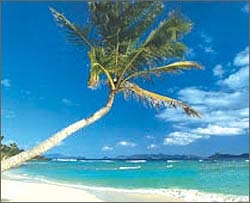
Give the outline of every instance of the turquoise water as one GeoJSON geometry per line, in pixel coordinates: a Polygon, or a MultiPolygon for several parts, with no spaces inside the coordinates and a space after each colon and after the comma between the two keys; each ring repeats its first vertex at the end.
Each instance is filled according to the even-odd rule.
{"type": "Polygon", "coordinates": [[[54,161],[32,161],[16,169],[10,170],[10,173],[43,180],[48,180],[68,184],[103,187],[107,187],[129,189],[145,189],[149,188],[160,189],[169,189],[173,188],[184,189],[194,189],[205,192],[218,193],[249,196],[249,164],[246,160],[228,161],[168,161],[150,161],[140,160],[131,162],[131,161],[99,161],[56,160],[54,161]]]}

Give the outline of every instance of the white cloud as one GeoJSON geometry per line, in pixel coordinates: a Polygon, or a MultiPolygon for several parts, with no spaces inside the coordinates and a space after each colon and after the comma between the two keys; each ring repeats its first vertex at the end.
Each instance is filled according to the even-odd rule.
{"type": "Polygon", "coordinates": [[[173,127],[178,130],[172,132],[165,138],[164,143],[165,144],[185,145],[193,142],[199,139],[208,138],[212,136],[228,136],[247,135],[249,128],[249,89],[248,85],[249,73],[248,61],[249,49],[247,48],[236,55],[234,59],[234,65],[238,70],[217,82],[220,86],[220,91],[210,90],[204,90],[194,87],[188,87],[183,89],[178,92],[178,98],[187,103],[202,113],[204,115],[201,119],[185,116],[183,111],[180,109],[166,109],[157,115],[157,117],[167,122],[174,122],[173,127]],[[177,122],[180,125],[176,125],[177,122]]]}
{"type": "Polygon", "coordinates": [[[135,143],[131,142],[123,141],[121,141],[117,143],[117,145],[127,147],[134,147],[137,145],[135,143]]]}
{"type": "Polygon", "coordinates": [[[74,103],[70,100],[66,98],[63,98],[62,101],[63,104],[67,106],[79,106],[79,104],[76,104],[74,103]]]}
{"type": "Polygon", "coordinates": [[[246,47],[245,50],[244,50],[237,54],[235,58],[234,59],[234,65],[238,67],[240,67],[241,68],[223,80],[218,81],[218,84],[227,86],[228,87],[232,89],[239,89],[246,88],[248,87],[249,75],[249,47],[246,47]]]}
{"type": "Polygon", "coordinates": [[[240,127],[225,127],[217,125],[208,125],[207,127],[203,128],[189,129],[189,132],[181,131],[176,131],[171,133],[167,136],[164,139],[163,145],[180,145],[182,146],[190,144],[198,140],[203,139],[207,139],[211,137],[212,136],[231,136],[240,135],[244,133],[244,129],[240,127]]]}
{"type": "Polygon", "coordinates": [[[211,108],[219,107],[223,108],[230,107],[238,107],[244,105],[242,104],[247,105],[241,100],[243,99],[247,99],[245,98],[246,94],[245,91],[236,91],[234,92],[230,91],[230,92],[219,90],[221,91],[207,91],[203,90],[193,87],[188,87],[190,88],[185,88],[179,91],[178,94],[181,100],[185,101],[190,104],[197,106],[197,104],[199,108],[204,108],[213,107],[211,108]]]}
{"type": "Polygon", "coordinates": [[[196,109],[201,112],[203,117],[201,119],[185,116],[183,111],[180,109],[166,109],[156,116],[157,117],[168,122],[179,122],[185,125],[193,124],[214,125],[218,125],[226,127],[237,127],[241,125],[242,129],[247,129],[248,125],[245,124],[249,121],[248,110],[248,91],[236,92],[223,92],[207,91],[201,90],[193,87],[191,88],[186,88],[180,91],[179,92],[180,98],[185,101],[196,109]]]}
{"type": "Polygon", "coordinates": [[[208,136],[197,135],[190,133],[177,131],[169,134],[164,140],[164,145],[179,145],[184,146],[182,145],[187,145],[197,140],[202,139],[206,139],[210,137],[208,136]]]}
{"type": "Polygon", "coordinates": [[[27,94],[27,96],[31,94],[31,91],[27,90],[23,90],[23,88],[20,92],[21,94],[26,96],[27,94]]]}
{"type": "Polygon", "coordinates": [[[197,122],[195,121],[200,119],[193,117],[188,117],[184,115],[184,111],[182,109],[178,108],[178,109],[171,108],[167,108],[163,110],[163,111],[156,115],[156,117],[163,120],[167,122],[181,122],[179,121],[184,122],[184,121],[187,122],[197,122]]]}
{"type": "Polygon", "coordinates": [[[102,149],[102,151],[112,151],[113,149],[113,147],[107,146],[103,146],[102,149]]]}
{"type": "Polygon", "coordinates": [[[11,119],[16,117],[16,113],[14,111],[7,109],[1,109],[1,114],[3,118],[11,119]]]}
{"type": "Polygon", "coordinates": [[[218,64],[214,67],[213,72],[214,76],[222,77],[224,72],[223,69],[222,65],[220,64],[218,64]]]}
{"type": "Polygon", "coordinates": [[[8,79],[4,79],[2,80],[1,81],[1,85],[3,85],[5,87],[10,87],[11,85],[11,81],[8,79]]]}
{"type": "Polygon", "coordinates": [[[213,39],[209,36],[203,32],[201,34],[201,38],[203,39],[205,43],[208,43],[206,44],[212,43],[213,39]]]}
{"type": "Polygon", "coordinates": [[[242,128],[232,127],[224,127],[216,125],[209,125],[205,128],[197,128],[197,129],[193,131],[198,134],[213,135],[219,135],[223,136],[228,135],[238,135],[242,134],[242,128]]]}
{"type": "Polygon", "coordinates": [[[148,139],[155,139],[155,137],[151,135],[146,135],[145,138],[148,139]]]}
{"type": "Polygon", "coordinates": [[[205,33],[203,31],[200,35],[201,39],[201,45],[200,43],[199,48],[203,50],[204,52],[209,53],[215,53],[215,52],[212,45],[213,40],[212,37],[211,37],[205,33]]]}
{"type": "Polygon", "coordinates": [[[63,98],[62,101],[62,103],[69,106],[73,104],[72,103],[69,99],[63,98]]]}
{"type": "Polygon", "coordinates": [[[212,110],[211,112],[207,112],[205,117],[206,121],[207,124],[220,125],[220,126],[229,127],[234,127],[244,129],[248,129],[248,124],[247,124],[249,119],[249,115],[243,113],[249,111],[249,108],[247,107],[245,108],[234,109],[228,110],[230,109],[220,110],[212,110]]]}
{"type": "Polygon", "coordinates": [[[210,46],[206,47],[204,47],[204,51],[207,53],[214,53],[215,52],[213,48],[210,46]]]}
{"type": "Polygon", "coordinates": [[[159,147],[155,144],[151,144],[147,146],[147,149],[155,149],[159,147]]]}
{"type": "Polygon", "coordinates": [[[218,81],[218,84],[227,86],[228,87],[234,89],[240,89],[244,88],[248,86],[249,74],[249,66],[244,66],[246,67],[243,67],[238,71],[228,76],[226,79],[218,81]]]}
{"type": "Polygon", "coordinates": [[[234,65],[237,66],[242,66],[249,65],[249,47],[246,47],[245,50],[244,50],[237,54],[235,58],[234,59],[234,65]]]}
{"type": "Polygon", "coordinates": [[[242,9],[241,10],[246,13],[249,13],[249,3],[246,3],[242,9]]]}

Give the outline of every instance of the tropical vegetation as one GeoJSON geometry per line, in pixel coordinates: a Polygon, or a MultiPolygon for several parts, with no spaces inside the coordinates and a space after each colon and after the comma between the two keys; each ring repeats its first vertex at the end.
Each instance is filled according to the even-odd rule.
{"type": "Polygon", "coordinates": [[[3,144],[4,135],[3,137],[1,134],[1,160],[4,160],[10,157],[20,153],[21,152],[25,150],[23,150],[18,148],[17,144],[13,142],[14,143],[7,144],[3,144]]]}
{"type": "Polygon", "coordinates": [[[200,117],[200,114],[196,110],[179,100],[144,89],[138,84],[143,84],[143,80],[152,80],[156,77],[165,74],[170,74],[193,68],[201,69],[201,65],[193,61],[183,60],[187,49],[181,38],[191,31],[192,23],[179,12],[173,11],[164,16],[164,2],[155,0],[148,1],[113,1],[103,0],[101,1],[92,1],[88,2],[89,8],[90,22],[81,26],[73,23],[61,13],[50,7],[50,9],[58,25],[65,30],[68,39],[71,43],[88,50],[89,61],[90,65],[89,74],[88,87],[94,89],[103,84],[109,90],[109,94],[107,102],[102,108],[90,116],[74,123],[60,131],[34,148],[2,161],[2,171],[17,166],[30,159],[47,151],[75,132],[87,126],[101,118],[110,111],[116,95],[122,93],[126,99],[131,96],[154,108],[169,107],[176,108],[181,107],[187,115],[192,116],[200,117]],[[159,22],[160,17],[163,19],[159,22]]]}
{"type": "MultiPolygon", "coordinates": [[[[24,150],[19,148],[17,144],[14,142],[13,142],[9,144],[3,144],[4,135],[3,137],[1,134],[1,161],[7,159],[24,151],[24,150]]],[[[31,160],[35,159],[36,160],[47,160],[49,159],[42,156],[36,156],[31,160]]]]}

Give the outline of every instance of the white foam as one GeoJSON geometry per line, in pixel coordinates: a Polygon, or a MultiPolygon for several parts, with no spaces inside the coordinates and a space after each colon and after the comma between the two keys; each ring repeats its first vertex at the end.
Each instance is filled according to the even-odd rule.
{"type": "Polygon", "coordinates": [[[80,162],[84,162],[88,163],[89,162],[93,162],[93,160],[79,160],[80,162]]]}
{"type": "Polygon", "coordinates": [[[142,167],[140,166],[132,166],[134,167],[130,166],[132,167],[128,166],[122,166],[118,168],[121,170],[128,170],[133,169],[131,170],[136,169],[138,169],[142,167]]]}
{"type": "MultiPolygon", "coordinates": [[[[56,185],[69,187],[88,190],[89,191],[98,191],[107,192],[105,191],[114,192],[134,193],[147,194],[154,194],[167,195],[165,196],[181,199],[186,202],[249,202],[249,197],[247,196],[228,195],[224,194],[216,193],[207,193],[192,189],[180,189],[176,188],[176,189],[172,188],[166,189],[155,189],[151,188],[145,189],[146,188],[138,189],[127,189],[107,187],[91,186],[84,185],[80,184],[72,184],[74,183],[68,184],[51,181],[50,180],[40,177],[38,178],[33,178],[31,179],[35,182],[41,182],[56,185]]],[[[11,177],[13,177],[12,174],[11,172],[11,177]]],[[[27,177],[22,176],[22,177],[27,178],[27,177]]]]}
{"type": "Polygon", "coordinates": [[[134,163],[144,163],[148,161],[144,160],[128,160],[125,162],[134,163]]]}
{"type": "Polygon", "coordinates": [[[174,166],[172,165],[167,165],[166,168],[172,168],[174,166]]]}
{"type": "Polygon", "coordinates": [[[175,160],[167,160],[168,163],[174,163],[179,162],[181,161],[175,160]]]}
{"type": "Polygon", "coordinates": [[[73,162],[77,161],[77,159],[73,159],[69,158],[70,159],[66,158],[56,158],[58,159],[53,159],[53,161],[57,161],[66,162],[70,162],[68,161],[73,162]]]}
{"type": "MultiPolygon", "coordinates": [[[[155,189],[151,188],[147,189],[127,189],[107,187],[88,186],[84,185],[77,185],[67,184],[67,186],[68,186],[76,188],[81,188],[87,190],[91,190],[109,192],[115,192],[132,193],[149,194],[153,194],[166,195],[167,197],[171,197],[184,200],[186,202],[249,202],[249,197],[247,196],[228,195],[217,193],[207,193],[192,189],[155,189]]],[[[59,185],[64,185],[65,187],[65,184],[61,184],[59,185]]]]}
{"type": "Polygon", "coordinates": [[[101,162],[108,163],[113,163],[115,161],[111,160],[101,160],[101,162]]]}
{"type": "Polygon", "coordinates": [[[189,189],[168,189],[165,191],[163,190],[162,192],[177,198],[181,198],[182,199],[186,202],[247,202],[249,201],[249,197],[247,196],[243,196],[229,195],[217,193],[210,193],[202,192],[197,190],[189,189]]]}
{"type": "Polygon", "coordinates": [[[77,161],[89,163],[98,162],[103,162],[108,163],[115,162],[111,160],[79,160],[77,161]]]}

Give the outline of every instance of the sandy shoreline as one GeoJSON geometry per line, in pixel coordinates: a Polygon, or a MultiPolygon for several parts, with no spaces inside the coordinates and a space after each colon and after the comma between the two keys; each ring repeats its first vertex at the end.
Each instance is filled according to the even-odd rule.
{"type": "Polygon", "coordinates": [[[83,201],[90,202],[103,202],[99,199],[94,195],[89,193],[83,190],[67,187],[48,184],[43,183],[25,182],[13,180],[9,180],[1,179],[1,198],[6,199],[12,202],[85,202],[83,201]]]}
{"type": "Polygon", "coordinates": [[[77,188],[73,185],[63,185],[59,183],[49,183],[37,182],[36,180],[32,180],[28,182],[24,180],[20,179],[10,179],[2,176],[1,181],[1,199],[6,199],[12,202],[249,202],[249,197],[245,196],[223,195],[221,194],[205,193],[194,190],[165,189],[161,190],[142,190],[138,189],[132,190],[126,190],[110,188],[99,188],[89,187],[77,188]]]}
{"type": "Polygon", "coordinates": [[[82,189],[72,188],[68,186],[57,185],[44,183],[28,182],[24,182],[19,180],[15,180],[1,179],[1,198],[6,199],[12,202],[99,202],[114,201],[118,202],[122,201],[153,202],[151,201],[160,202],[181,202],[181,199],[170,197],[163,195],[153,194],[131,193],[127,193],[124,198],[125,193],[121,192],[109,192],[111,191],[103,192],[95,192],[97,191],[90,192],[82,189]]]}

